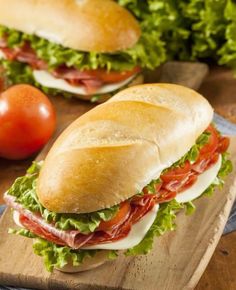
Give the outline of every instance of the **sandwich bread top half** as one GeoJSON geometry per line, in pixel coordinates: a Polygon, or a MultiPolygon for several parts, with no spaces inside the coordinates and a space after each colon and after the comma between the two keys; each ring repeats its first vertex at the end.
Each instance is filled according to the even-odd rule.
{"type": "Polygon", "coordinates": [[[129,11],[122,7],[112,0],[20,0],[0,0],[0,24],[10,28],[18,30],[27,34],[33,34],[66,47],[82,51],[107,52],[116,52],[133,47],[140,37],[140,29],[138,23],[129,11]]]}
{"type": "Polygon", "coordinates": [[[195,143],[200,134],[207,128],[213,117],[213,110],[208,101],[195,91],[181,86],[170,84],[148,84],[129,88],[117,94],[107,102],[94,108],[73,122],[60,136],[54,144],[44,162],[37,185],[37,194],[42,204],[51,211],[63,213],[86,213],[110,207],[123,201],[138,193],[153,179],[158,178],[162,170],[167,168],[180,159],[195,143]]]}

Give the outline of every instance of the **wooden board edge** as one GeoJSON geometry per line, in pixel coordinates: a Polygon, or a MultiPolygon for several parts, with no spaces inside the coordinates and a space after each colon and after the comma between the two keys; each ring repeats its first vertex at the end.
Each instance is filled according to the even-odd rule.
{"type": "Polygon", "coordinates": [[[229,215],[235,200],[236,200],[236,189],[235,191],[236,183],[236,178],[234,178],[234,182],[233,183],[230,187],[230,191],[227,198],[226,202],[223,207],[218,218],[219,223],[217,228],[215,228],[215,234],[212,238],[209,243],[209,245],[205,252],[196,269],[186,286],[183,290],[190,290],[194,289],[199,281],[205,270],[215,250],[224,230],[224,228],[228,220],[229,215]]]}

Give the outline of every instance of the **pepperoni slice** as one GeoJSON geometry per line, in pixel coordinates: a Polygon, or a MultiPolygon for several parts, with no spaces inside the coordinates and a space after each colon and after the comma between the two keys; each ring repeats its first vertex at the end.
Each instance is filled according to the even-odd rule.
{"type": "Polygon", "coordinates": [[[31,220],[24,216],[25,215],[20,214],[19,219],[20,223],[26,228],[36,235],[59,245],[66,245],[66,243],[64,241],[45,230],[41,227],[35,222],[31,220]]]}

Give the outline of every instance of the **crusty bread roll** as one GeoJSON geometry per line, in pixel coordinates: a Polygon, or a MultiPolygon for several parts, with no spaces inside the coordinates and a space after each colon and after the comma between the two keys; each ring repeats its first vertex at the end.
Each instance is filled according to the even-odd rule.
{"type": "Polygon", "coordinates": [[[127,10],[111,0],[26,0],[0,0],[0,24],[23,32],[29,34],[34,34],[38,36],[60,44],[73,49],[84,51],[109,52],[113,52],[132,47],[137,41],[140,35],[140,29],[138,23],[135,19],[127,10]]]}
{"type": "Polygon", "coordinates": [[[49,210],[61,213],[86,213],[113,206],[131,197],[139,192],[153,179],[158,178],[162,170],[170,166],[181,158],[194,144],[199,135],[206,129],[213,117],[213,111],[208,101],[195,91],[178,85],[168,84],[147,84],[129,88],[118,93],[107,102],[94,108],[73,122],[61,135],[54,144],[45,160],[40,173],[37,188],[37,194],[42,204],[49,210]]]}

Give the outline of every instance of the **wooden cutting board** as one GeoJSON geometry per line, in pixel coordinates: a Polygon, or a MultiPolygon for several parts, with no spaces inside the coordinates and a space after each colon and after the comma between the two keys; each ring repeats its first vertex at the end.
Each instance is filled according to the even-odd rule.
{"type": "MultiPolygon", "coordinates": [[[[56,271],[52,274],[45,271],[40,257],[35,256],[32,251],[32,242],[28,239],[7,234],[7,227],[13,227],[10,210],[6,211],[0,222],[0,284],[29,287],[43,289],[141,289],[162,289],[182,289],[193,289],[197,283],[206,267],[221,235],[236,193],[235,177],[235,171],[227,180],[223,191],[217,191],[212,198],[204,198],[196,201],[197,211],[193,216],[186,216],[181,212],[177,218],[177,231],[169,233],[156,239],[153,251],[148,256],[132,257],[126,258],[122,256],[115,261],[109,262],[94,270],[78,274],[64,274],[56,271]]],[[[164,82],[171,82],[183,84],[196,89],[208,69],[203,65],[171,63],[164,66],[158,74],[158,79],[164,82]]],[[[93,106],[82,102],[76,104],[73,100],[69,105],[63,100],[58,101],[54,99],[57,109],[60,113],[58,121],[59,125],[59,130],[78,116],[93,106]]],[[[236,140],[232,138],[232,144],[231,148],[233,160],[236,168],[236,140]]],[[[43,158],[50,145],[40,154],[39,159],[43,158]]],[[[151,74],[147,80],[151,82],[156,80],[151,74]]]]}

